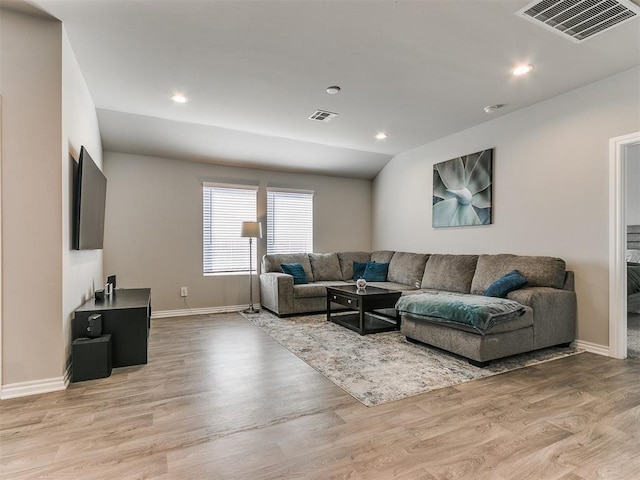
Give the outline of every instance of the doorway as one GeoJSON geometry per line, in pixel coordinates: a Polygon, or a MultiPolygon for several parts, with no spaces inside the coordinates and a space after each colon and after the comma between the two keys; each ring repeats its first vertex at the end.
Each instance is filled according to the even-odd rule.
{"type": "Polygon", "coordinates": [[[628,163],[631,159],[635,146],[640,146],[640,131],[630,134],[610,139],[610,178],[609,267],[609,355],[614,358],[623,359],[627,357],[627,286],[626,263],[627,222],[626,187],[626,174],[628,163]]]}

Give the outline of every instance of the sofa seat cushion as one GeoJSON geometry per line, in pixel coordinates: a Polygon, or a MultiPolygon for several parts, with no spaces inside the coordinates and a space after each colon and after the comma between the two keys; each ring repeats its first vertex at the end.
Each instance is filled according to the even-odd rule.
{"type": "Polygon", "coordinates": [[[326,297],[326,286],[332,286],[349,285],[350,283],[338,280],[336,281],[323,281],[302,285],[294,285],[293,290],[293,294],[294,298],[326,297]]]}
{"type": "Polygon", "coordinates": [[[470,291],[473,294],[481,295],[494,282],[504,275],[514,270],[518,270],[527,280],[529,287],[550,287],[560,289],[564,287],[566,264],[561,258],[538,256],[522,256],[510,254],[499,254],[497,255],[479,255],[470,291]]]}
{"type": "Polygon", "coordinates": [[[390,262],[387,278],[388,281],[414,286],[420,286],[429,255],[425,254],[402,252],[396,252],[393,256],[390,262]]]}
{"type": "Polygon", "coordinates": [[[308,254],[313,274],[314,281],[335,280],[341,280],[343,279],[338,257],[337,253],[312,253],[308,254]]]}
{"type": "Polygon", "coordinates": [[[430,256],[426,264],[421,286],[424,289],[431,289],[463,293],[470,293],[472,281],[475,273],[476,265],[478,259],[478,255],[457,255],[435,254],[430,256]]]}
{"type": "Polygon", "coordinates": [[[347,281],[352,280],[354,275],[353,266],[353,262],[364,263],[369,262],[371,257],[370,253],[364,252],[337,252],[338,258],[342,275],[342,280],[347,281]]]}
{"type": "Polygon", "coordinates": [[[288,264],[297,263],[301,264],[306,275],[308,282],[314,282],[311,266],[308,253],[289,253],[287,254],[267,254],[262,257],[262,266],[261,270],[263,273],[272,272],[281,272],[281,264],[284,263],[288,264]]]}
{"type": "Polygon", "coordinates": [[[479,333],[484,334],[497,324],[516,319],[525,313],[525,307],[521,304],[512,300],[492,297],[444,292],[426,292],[422,294],[402,296],[396,304],[396,309],[402,313],[407,313],[418,316],[437,318],[444,323],[460,324],[476,329],[479,333]]]}

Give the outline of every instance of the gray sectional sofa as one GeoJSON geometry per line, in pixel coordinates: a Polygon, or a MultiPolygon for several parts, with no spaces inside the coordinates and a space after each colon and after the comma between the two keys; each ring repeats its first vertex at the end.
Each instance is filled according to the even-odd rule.
{"type": "Polygon", "coordinates": [[[268,254],[263,257],[260,278],[261,305],[279,316],[326,311],[326,286],[353,284],[353,263],[373,261],[380,263],[390,263],[386,282],[368,282],[369,285],[402,291],[404,296],[427,292],[453,292],[470,295],[482,295],[489,285],[511,270],[517,270],[529,281],[525,287],[508,293],[507,298],[516,301],[524,307],[517,318],[493,324],[485,330],[443,321],[437,318],[400,311],[402,319],[401,330],[407,339],[428,344],[464,356],[476,365],[486,365],[490,360],[552,346],[568,344],[575,339],[576,313],[576,301],[573,272],[567,270],[563,260],[554,257],[506,255],[453,255],[383,251],[369,252],[268,254]],[[309,283],[302,285],[294,285],[292,276],[281,272],[281,263],[301,263],[309,283]]]}

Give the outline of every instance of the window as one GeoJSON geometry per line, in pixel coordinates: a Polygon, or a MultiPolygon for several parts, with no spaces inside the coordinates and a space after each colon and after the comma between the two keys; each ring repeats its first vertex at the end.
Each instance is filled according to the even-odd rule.
{"type": "MultiPolygon", "coordinates": [[[[205,183],[203,187],[203,274],[244,273],[249,272],[249,239],[240,236],[242,221],[256,221],[257,187],[213,184],[205,183]]],[[[256,258],[256,241],[252,245],[253,267],[255,272],[256,258]]]]}
{"type": "Polygon", "coordinates": [[[267,189],[267,253],[274,253],[313,252],[313,192],[307,191],[271,189],[267,189]]]}

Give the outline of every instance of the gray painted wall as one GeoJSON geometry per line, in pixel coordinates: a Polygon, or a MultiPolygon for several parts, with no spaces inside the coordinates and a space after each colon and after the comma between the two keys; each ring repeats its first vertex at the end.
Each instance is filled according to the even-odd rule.
{"type": "Polygon", "coordinates": [[[64,358],[69,360],[71,339],[70,329],[74,311],[92,295],[95,289],[101,288],[105,281],[103,274],[103,250],[71,250],[72,239],[73,177],[73,163],[78,162],[81,145],[85,147],[98,166],[102,167],[102,147],[95,107],[81,71],[63,28],[62,50],[63,82],[62,101],[63,136],[62,153],[62,253],[63,275],[63,326],[64,358]]]}
{"type": "Polygon", "coordinates": [[[62,388],[70,349],[70,324],[73,312],[93,291],[94,282],[102,283],[102,252],[77,252],[71,250],[72,166],[82,144],[86,145],[100,166],[102,156],[100,138],[94,105],[60,22],[0,9],[3,53],[1,59],[2,81],[2,208],[3,254],[2,356],[2,387],[30,388],[35,384],[44,384],[44,389],[62,388]]]}
{"type": "MultiPolygon", "coordinates": [[[[187,301],[190,308],[218,307],[249,304],[249,287],[247,275],[202,276],[202,183],[206,181],[259,185],[258,216],[266,228],[266,186],[314,190],[314,249],[317,253],[344,250],[371,250],[371,181],[314,175],[298,174],[213,165],[111,152],[104,152],[104,170],[108,180],[104,260],[105,274],[117,274],[119,287],[151,287],[153,311],[177,310],[187,308],[179,294],[180,286],[187,286],[189,290],[187,301]]],[[[258,256],[265,254],[266,238],[258,243],[258,256]]],[[[257,279],[254,285],[254,303],[259,297],[257,279]]]]}
{"type": "Polygon", "coordinates": [[[61,24],[57,22],[0,9],[0,29],[2,33],[2,52],[0,67],[2,74],[2,264],[3,268],[2,359],[2,381],[3,385],[43,379],[62,379],[64,365],[62,329],[62,233],[61,141],[62,137],[61,114],[62,65],[61,56],[61,24]]]}
{"type": "Polygon", "coordinates": [[[609,201],[608,196],[609,138],[640,130],[640,67],[622,73],[396,156],[373,181],[373,248],[445,253],[508,253],[557,256],[566,259],[569,268],[575,271],[578,302],[578,339],[601,345],[608,345],[608,255],[609,201]],[[489,226],[435,229],[431,227],[432,189],[432,165],[436,163],[491,147],[495,147],[494,168],[494,224],[489,226]]]}

